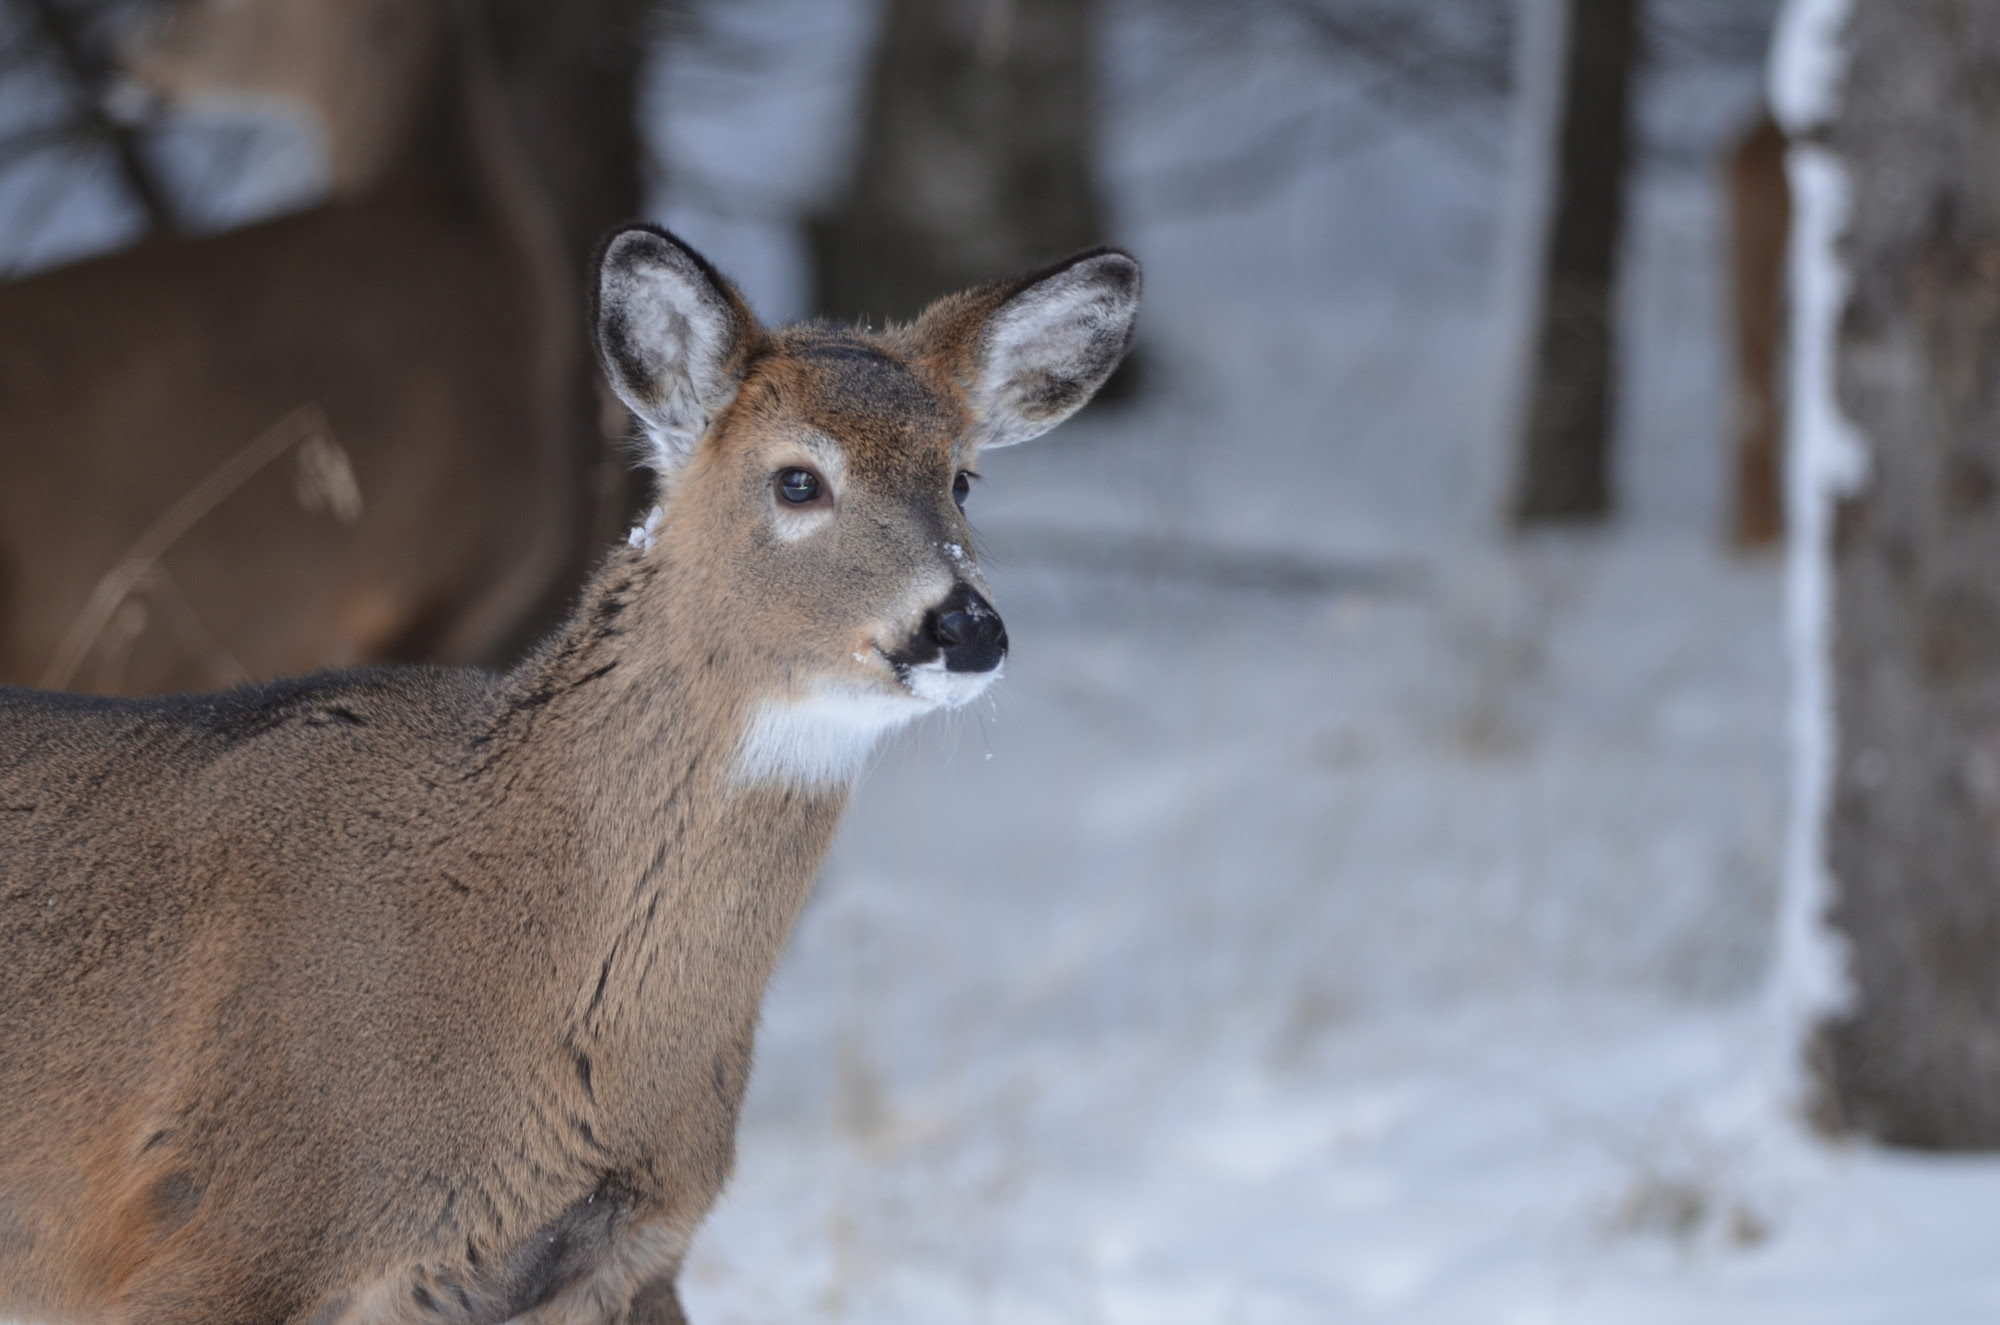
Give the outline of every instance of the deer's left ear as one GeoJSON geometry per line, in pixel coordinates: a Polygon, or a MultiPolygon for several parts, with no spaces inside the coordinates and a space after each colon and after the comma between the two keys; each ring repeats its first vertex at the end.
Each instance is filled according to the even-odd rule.
{"type": "Polygon", "coordinates": [[[987,286],[939,301],[920,317],[914,330],[920,343],[944,360],[965,388],[974,416],[972,440],[980,449],[1012,445],[1047,432],[1086,404],[1126,355],[1131,343],[1142,287],[1138,261],[1122,250],[1100,247],[1019,279],[987,286]]]}

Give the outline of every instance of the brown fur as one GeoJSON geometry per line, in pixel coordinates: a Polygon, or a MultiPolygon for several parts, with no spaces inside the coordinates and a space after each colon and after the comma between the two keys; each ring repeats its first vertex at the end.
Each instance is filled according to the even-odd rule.
{"type": "Polygon", "coordinates": [[[230,5],[186,1],[183,16],[222,13],[206,25],[183,23],[137,65],[170,94],[194,96],[193,51],[210,51],[210,79],[258,68],[321,102],[334,160],[335,202],[306,213],[220,235],[163,241],[0,287],[0,581],[0,680],[138,693],[200,688],[327,665],[399,657],[481,662],[498,657],[565,575],[581,575],[592,525],[587,493],[599,450],[575,417],[583,383],[576,295],[546,205],[535,193],[475,41],[447,39],[445,0],[270,0],[230,5]],[[161,513],[276,422],[316,405],[351,462],[363,504],[352,526],[300,509],[289,454],[219,505],[173,545],[163,562],[175,592],[151,601],[128,655],[107,641],[68,676],[49,672],[96,585],[161,513]],[[305,39],[258,22],[273,13],[297,23],[322,14],[305,39]]]}
{"type": "Polygon", "coordinates": [[[980,582],[945,546],[971,544],[951,487],[1003,410],[1033,413],[1017,432],[1044,430],[1079,404],[1118,360],[1137,300],[1137,268],[1121,254],[1105,254],[945,302],[913,327],[875,335],[810,327],[765,333],[725,284],[707,306],[730,308],[726,369],[698,447],[669,481],[653,545],[622,547],[596,573],[568,624],[510,673],[428,667],[337,672],[204,696],[115,701],[0,688],[0,1140],[0,1313],[59,1322],[680,1322],[673,1282],[690,1236],[729,1174],[761,992],[844,810],[848,783],[743,782],[731,763],[759,706],[798,696],[826,677],[895,691],[867,650],[892,650],[921,630],[941,584],[980,582]],[[1095,338],[1059,338],[1010,397],[983,367],[1004,317],[1085,269],[1124,322],[1095,338]],[[828,523],[809,538],[780,538],[772,475],[831,441],[842,473],[828,523]]]}

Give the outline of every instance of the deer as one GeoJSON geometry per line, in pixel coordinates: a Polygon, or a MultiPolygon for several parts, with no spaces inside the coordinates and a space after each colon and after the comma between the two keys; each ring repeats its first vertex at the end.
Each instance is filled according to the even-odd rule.
{"type": "Polygon", "coordinates": [[[197,695],[125,698],[0,688],[0,1213],[0,1318],[155,1325],[678,1324],[677,1275],[693,1235],[730,1174],[762,993],[859,777],[889,732],[985,694],[1010,649],[963,510],[983,454],[1043,434],[1084,405],[1128,351],[1142,288],[1139,264],[1122,249],[1095,248],[1030,274],[946,296],[909,322],[874,330],[813,323],[766,330],[725,276],[668,231],[635,224],[604,245],[590,324],[607,379],[637,420],[657,503],[596,568],[564,624],[509,670],[383,663],[197,695]]]}
{"type": "Polygon", "coordinates": [[[473,6],[448,0],[176,0],[165,24],[126,53],[128,77],[169,107],[256,100],[297,106],[324,134],[330,192],[322,206],[224,233],[167,238],[0,286],[0,579],[0,681],[132,693],[208,688],[322,666],[390,659],[499,662],[547,626],[621,517],[603,515],[602,470],[625,468],[601,437],[581,321],[583,270],[570,271],[552,206],[501,100],[473,6]],[[269,451],[262,469],[216,488],[239,456],[269,451]]]}

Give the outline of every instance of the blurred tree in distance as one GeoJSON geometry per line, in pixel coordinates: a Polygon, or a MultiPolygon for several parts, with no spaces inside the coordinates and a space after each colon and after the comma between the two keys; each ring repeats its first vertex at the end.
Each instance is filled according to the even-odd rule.
{"type": "Polygon", "coordinates": [[[1741,137],[1729,160],[1731,282],[1736,340],[1737,392],[1729,537],[1737,548],[1750,549],[1775,544],[1783,533],[1782,440],[1784,426],[1785,268],[1791,219],[1789,187],[1784,174],[1785,134],[1767,112],[1741,137]]]}
{"type": "Polygon", "coordinates": [[[1105,240],[1097,160],[1096,0],[888,0],[867,92],[858,157],[850,184],[834,209],[811,223],[820,311],[833,316],[881,321],[911,316],[933,298],[974,283],[1021,271],[1105,240]]]}
{"type": "MultiPolygon", "coordinates": [[[[1503,144],[1490,127],[1512,89],[1510,48],[1514,24],[1510,6],[1452,0],[1418,6],[1387,0],[1149,0],[1191,54],[1238,50],[1257,66],[1279,51],[1309,63],[1326,88],[1358,92],[1350,104],[1309,98],[1274,121],[1252,123],[1236,149],[1183,164],[1139,182],[1141,207],[1178,216],[1250,206],[1307,171],[1354,152],[1377,146],[1394,130],[1415,129],[1476,156],[1494,156],[1503,144]]],[[[1163,83],[1160,94],[1185,95],[1185,88],[1163,83]]]]}
{"type": "Polygon", "coordinates": [[[1567,0],[1553,201],[1513,514],[1523,524],[1601,519],[1611,513],[1610,442],[1614,415],[1617,264],[1624,222],[1638,0],[1567,0]]]}

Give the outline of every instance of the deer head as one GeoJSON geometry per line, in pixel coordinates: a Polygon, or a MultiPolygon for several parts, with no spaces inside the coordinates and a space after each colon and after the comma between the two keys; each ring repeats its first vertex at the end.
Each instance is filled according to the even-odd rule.
{"type": "Polygon", "coordinates": [[[877,332],[817,325],[764,330],[737,291],[702,258],[665,231],[636,226],[614,235],[602,253],[595,325],[609,381],[640,422],[663,501],[633,541],[672,569],[681,620],[736,672],[751,700],[735,765],[742,780],[821,784],[850,777],[881,734],[925,712],[969,703],[1000,673],[1008,638],[978,565],[963,507],[985,451],[1037,437],[1079,409],[1117,366],[1130,343],[1141,287],[1138,264],[1121,250],[1097,249],[1015,280],[994,283],[939,301],[910,324],[877,332]]]}

